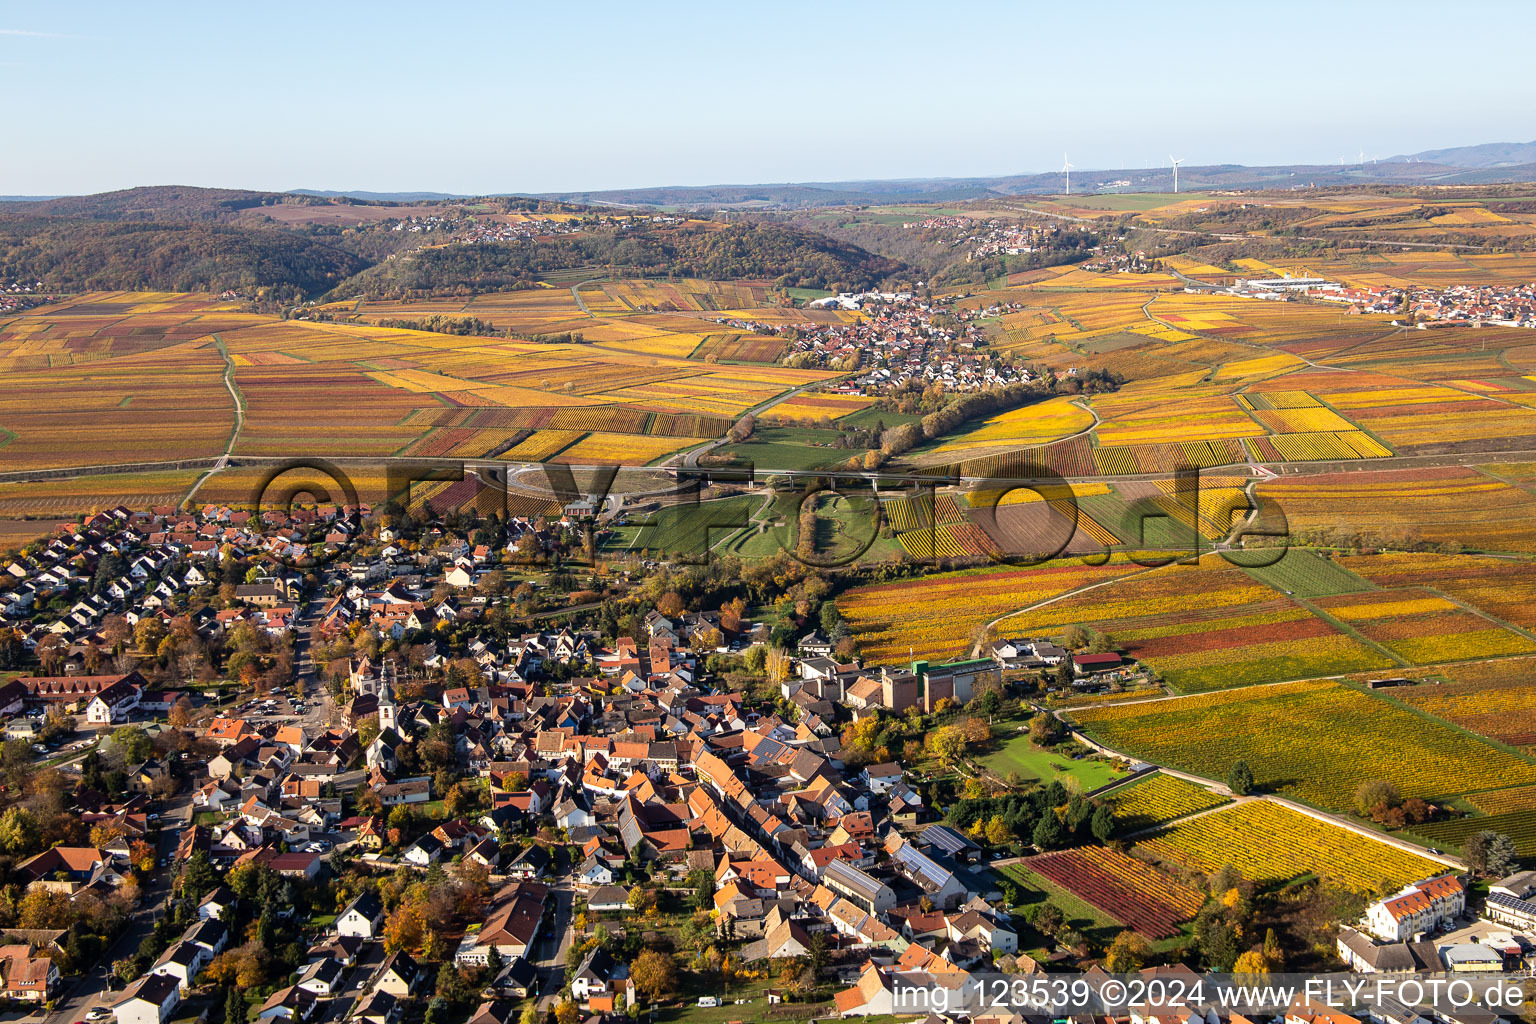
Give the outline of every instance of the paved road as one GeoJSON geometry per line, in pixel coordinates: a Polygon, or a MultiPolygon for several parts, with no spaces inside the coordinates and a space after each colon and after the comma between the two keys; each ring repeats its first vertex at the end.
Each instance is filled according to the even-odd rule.
{"type": "MultiPolygon", "coordinates": [[[[58,1000],[55,1010],[42,1018],[43,1024],[69,1024],[83,1019],[90,1008],[108,1001],[118,995],[106,988],[107,973],[114,961],[132,955],[163,913],[174,871],[171,867],[157,868],[149,885],[145,887],[140,907],[132,916],[124,930],[102,957],[99,966],[75,981],[58,1000]]],[[[191,807],[191,793],[183,793],[170,803],[163,817],[165,824],[159,835],[158,854],[166,858],[174,852],[187,813],[191,807]]]]}
{"type": "Polygon", "coordinates": [[[565,959],[573,938],[571,925],[575,894],[567,883],[551,889],[551,898],[554,905],[550,922],[545,926],[534,946],[535,963],[540,977],[540,1007],[552,1006],[557,1000],[564,983],[565,959]]]}
{"type": "Polygon", "coordinates": [[[345,1019],[356,1002],[361,998],[378,968],[385,958],[385,953],[381,942],[369,942],[363,948],[355,965],[343,973],[337,996],[321,1002],[321,1013],[314,1024],[345,1019]]]}

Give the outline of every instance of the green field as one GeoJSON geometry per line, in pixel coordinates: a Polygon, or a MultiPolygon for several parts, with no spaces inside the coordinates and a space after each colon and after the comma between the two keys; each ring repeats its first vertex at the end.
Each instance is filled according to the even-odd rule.
{"type": "MultiPolygon", "coordinates": [[[[728,554],[743,558],[771,558],[782,552],[793,552],[798,542],[798,513],[801,497],[799,492],[785,491],[776,494],[770,507],[757,515],[751,524],[730,537],[714,550],[719,554],[728,554]]],[[[851,501],[840,497],[824,502],[818,510],[818,550],[824,553],[856,551],[868,535],[867,527],[871,513],[865,501],[851,501]]],[[[903,552],[896,540],[877,536],[857,561],[899,560],[903,552]]]]}
{"type": "Polygon", "coordinates": [[[621,529],[621,536],[627,536],[626,549],[633,550],[680,552],[689,557],[702,557],[710,548],[741,528],[746,523],[761,504],[761,498],[753,495],[736,495],[687,505],[666,506],[644,519],[621,529]]]}
{"type": "Polygon", "coordinates": [[[750,440],[718,448],[715,453],[739,461],[752,462],[758,470],[812,470],[832,467],[862,453],[846,448],[838,448],[831,446],[841,435],[837,431],[795,427],[764,427],[758,429],[750,440]]]}
{"type": "Polygon", "coordinates": [[[1171,205],[1192,198],[1192,193],[1118,193],[1065,197],[1058,197],[1055,201],[1081,208],[1132,212],[1149,210],[1171,205]]]}
{"type": "Polygon", "coordinates": [[[1012,771],[1027,779],[1036,779],[1047,783],[1057,778],[1066,777],[1076,778],[1085,792],[1123,777],[1125,773],[1115,769],[1107,762],[1094,758],[1076,760],[1039,748],[1032,743],[1026,732],[1017,732],[1014,736],[999,744],[998,749],[979,758],[980,763],[1005,778],[1012,771]]]}
{"type": "Polygon", "coordinates": [[[1280,560],[1271,567],[1244,570],[1253,578],[1284,593],[1289,593],[1305,599],[1374,590],[1375,586],[1317,552],[1304,549],[1290,548],[1280,560]]]}
{"type": "Polygon", "coordinates": [[[837,420],[837,424],[842,427],[871,429],[883,422],[886,427],[892,427],[912,422],[918,422],[923,418],[916,414],[907,414],[891,410],[883,410],[872,407],[867,407],[844,416],[837,420]]]}

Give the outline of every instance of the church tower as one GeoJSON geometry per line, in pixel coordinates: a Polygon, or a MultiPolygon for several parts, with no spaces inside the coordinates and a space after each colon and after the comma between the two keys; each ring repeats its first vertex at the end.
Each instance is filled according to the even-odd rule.
{"type": "Polygon", "coordinates": [[[397,709],[392,697],[387,679],[381,679],[378,696],[378,720],[380,733],[390,730],[396,729],[397,722],[396,717],[397,709]]]}

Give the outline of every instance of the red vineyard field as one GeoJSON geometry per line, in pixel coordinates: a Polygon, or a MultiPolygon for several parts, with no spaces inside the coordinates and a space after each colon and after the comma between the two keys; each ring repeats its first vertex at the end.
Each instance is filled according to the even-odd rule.
{"type": "Polygon", "coordinates": [[[1170,878],[1140,860],[1099,845],[1050,853],[1030,858],[1023,863],[1026,868],[1046,878],[1151,939],[1168,938],[1178,933],[1180,923],[1193,917],[1204,900],[1201,893],[1170,878]]]}

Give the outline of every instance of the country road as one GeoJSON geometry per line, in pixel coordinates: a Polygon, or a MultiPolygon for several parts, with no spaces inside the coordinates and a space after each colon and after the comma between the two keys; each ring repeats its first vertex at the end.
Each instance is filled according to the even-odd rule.
{"type": "Polygon", "coordinates": [[[191,502],[203,484],[211,477],[227,467],[244,426],[244,401],[234,382],[234,364],[221,337],[216,333],[211,336],[225,364],[222,380],[233,402],[235,421],[223,453],[207,472],[203,473],[191,486],[179,504],[184,506],[191,502]]]}

